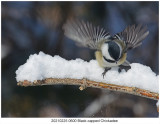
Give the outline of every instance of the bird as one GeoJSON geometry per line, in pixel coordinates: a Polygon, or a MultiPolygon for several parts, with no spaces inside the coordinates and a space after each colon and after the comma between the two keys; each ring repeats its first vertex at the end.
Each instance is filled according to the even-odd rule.
{"type": "Polygon", "coordinates": [[[83,20],[74,19],[70,19],[63,25],[64,35],[70,39],[74,41],[79,45],[81,46],[90,48],[95,50],[95,57],[100,67],[102,67],[104,70],[103,74],[102,72],[103,79],[105,75],[107,71],[108,71],[113,67],[119,67],[119,71],[120,73],[123,68],[127,71],[131,68],[130,63],[126,58],[127,58],[127,53],[128,51],[137,47],[141,45],[143,40],[148,36],[149,32],[147,28],[147,26],[142,26],[142,24],[135,25],[135,24],[127,26],[124,30],[119,33],[112,35],[103,28],[99,26],[94,26],[92,23],[83,21],[83,20]]]}

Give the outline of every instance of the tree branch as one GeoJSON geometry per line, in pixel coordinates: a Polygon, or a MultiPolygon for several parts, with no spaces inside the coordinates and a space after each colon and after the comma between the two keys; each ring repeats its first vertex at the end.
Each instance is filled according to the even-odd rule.
{"type": "Polygon", "coordinates": [[[74,79],[66,78],[62,79],[56,78],[48,78],[44,80],[39,80],[32,82],[25,80],[26,81],[21,81],[16,84],[19,86],[26,86],[24,87],[30,86],[34,86],[51,85],[80,85],[79,89],[82,90],[83,90],[87,87],[89,87],[102,88],[111,90],[115,91],[124,92],[130,94],[139,96],[148,98],[156,100],[160,99],[159,98],[159,94],[157,93],[142,89],[134,87],[120,86],[122,85],[109,84],[101,82],[97,82],[85,79],[74,79]]]}

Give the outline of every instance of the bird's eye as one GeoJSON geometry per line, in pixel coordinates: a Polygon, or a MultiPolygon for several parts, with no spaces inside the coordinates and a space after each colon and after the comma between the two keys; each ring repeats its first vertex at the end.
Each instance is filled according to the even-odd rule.
{"type": "Polygon", "coordinates": [[[118,61],[117,60],[119,59],[120,55],[120,48],[116,42],[110,41],[112,42],[108,42],[109,46],[109,47],[108,51],[111,57],[115,59],[114,60],[118,61]]]}

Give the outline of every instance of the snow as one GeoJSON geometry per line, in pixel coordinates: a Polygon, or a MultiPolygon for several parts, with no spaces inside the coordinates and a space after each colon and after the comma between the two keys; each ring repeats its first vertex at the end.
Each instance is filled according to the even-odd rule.
{"type": "Polygon", "coordinates": [[[156,104],[157,107],[159,107],[159,99],[156,104]]]}
{"type": "Polygon", "coordinates": [[[87,62],[81,59],[71,60],[66,60],[57,55],[53,57],[42,52],[39,52],[39,54],[30,55],[30,56],[26,63],[25,64],[20,66],[16,72],[16,78],[17,82],[27,80],[33,82],[36,80],[42,80],[46,78],[67,78],[80,79],[87,78],[87,79],[99,82],[114,84],[132,87],[135,87],[152,91],[153,92],[159,92],[159,82],[158,84],[159,77],[152,71],[150,67],[137,63],[132,63],[131,65],[131,69],[126,72],[124,69],[120,74],[118,71],[118,67],[114,67],[106,73],[104,80],[102,74],[104,70],[103,68],[99,67],[99,66],[96,60],[91,60],[87,62]]]}

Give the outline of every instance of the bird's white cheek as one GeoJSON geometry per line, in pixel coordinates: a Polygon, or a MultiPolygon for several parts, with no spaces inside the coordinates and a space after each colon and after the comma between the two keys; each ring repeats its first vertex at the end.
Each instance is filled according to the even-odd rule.
{"type": "Polygon", "coordinates": [[[103,56],[107,59],[115,61],[114,60],[109,54],[108,49],[108,44],[106,43],[104,43],[101,48],[102,52],[102,56],[103,56]]]}

